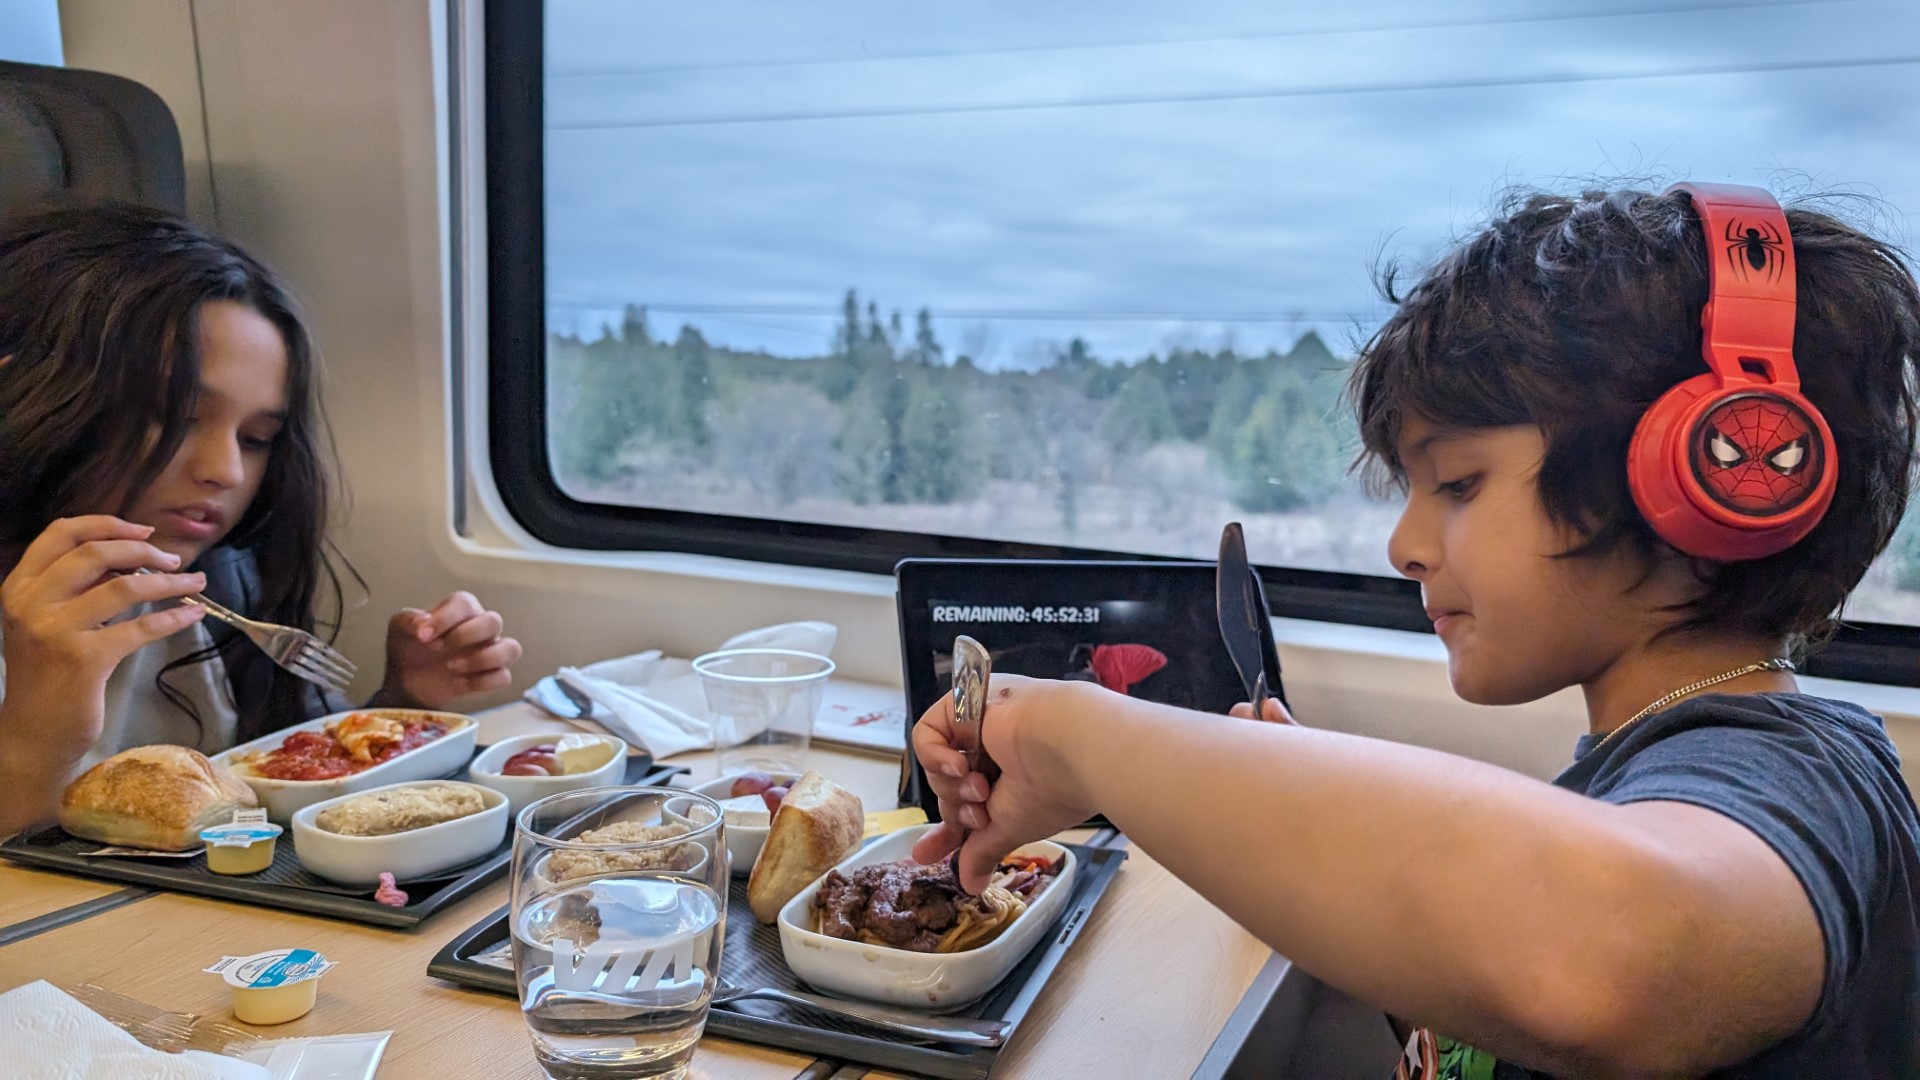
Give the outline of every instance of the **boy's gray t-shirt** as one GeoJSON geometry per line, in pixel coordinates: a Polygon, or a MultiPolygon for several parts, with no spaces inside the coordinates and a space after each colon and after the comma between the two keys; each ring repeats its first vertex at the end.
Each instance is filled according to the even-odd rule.
{"type": "Polygon", "coordinates": [[[1747,827],[1775,850],[1803,884],[1823,932],[1826,954],[1826,982],[1812,1018],[1802,1030],[1757,1057],[1717,1075],[1738,1080],[1813,1077],[1920,1077],[1920,937],[1915,890],[1920,887],[1920,830],[1913,797],[1902,779],[1898,755],[1878,717],[1852,704],[1797,693],[1697,696],[1654,715],[1602,746],[1596,736],[1583,737],[1574,762],[1554,783],[1610,803],[1673,800],[1712,809],[1747,827]]]}

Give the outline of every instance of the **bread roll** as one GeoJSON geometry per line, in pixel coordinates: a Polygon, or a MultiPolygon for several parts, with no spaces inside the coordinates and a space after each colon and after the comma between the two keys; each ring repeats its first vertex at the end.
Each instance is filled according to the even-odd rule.
{"type": "Polygon", "coordinates": [[[808,772],[792,786],[774,815],[766,841],[752,869],[748,885],[748,904],[759,922],[772,924],[785,903],[859,847],[865,831],[864,808],[858,797],[815,772],[808,772]]]}
{"type": "Polygon", "coordinates": [[[58,814],[59,825],[72,835],[106,844],[167,851],[183,851],[202,846],[198,834],[205,827],[230,820],[236,809],[258,806],[254,793],[244,782],[193,749],[172,745],[152,745],[129,749],[94,765],[65,789],[58,814]]]}

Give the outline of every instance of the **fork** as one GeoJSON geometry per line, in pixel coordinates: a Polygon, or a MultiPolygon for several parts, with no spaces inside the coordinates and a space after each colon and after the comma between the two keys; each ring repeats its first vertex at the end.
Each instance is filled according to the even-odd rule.
{"type": "MultiPolygon", "coordinates": [[[[250,619],[240,615],[200,594],[182,597],[182,602],[194,604],[205,609],[207,614],[233,627],[249,639],[280,667],[308,681],[344,694],[356,672],[355,665],[321,639],[306,631],[250,619]]],[[[137,573],[155,573],[141,567],[137,573]]]]}

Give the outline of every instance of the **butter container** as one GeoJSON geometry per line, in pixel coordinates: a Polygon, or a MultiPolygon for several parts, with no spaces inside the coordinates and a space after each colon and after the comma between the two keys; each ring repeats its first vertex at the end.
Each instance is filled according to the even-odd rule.
{"type": "Polygon", "coordinates": [[[242,957],[224,957],[204,971],[221,974],[231,989],[235,1017],[245,1023],[264,1026],[290,1022],[307,1014],[315,1005],[320,977],[334,965],[312,949],[278,949],[242,957]]]}
{"type": "Polygon", "coordinates": [[[199,837],[205,843],[207,867],[214,874],[243,875],[261,872],[272,865],[278,836],[283,832],[281,826],[264,822],[236,822],[231,824],[212,826],[200,832],[199,837]]]}

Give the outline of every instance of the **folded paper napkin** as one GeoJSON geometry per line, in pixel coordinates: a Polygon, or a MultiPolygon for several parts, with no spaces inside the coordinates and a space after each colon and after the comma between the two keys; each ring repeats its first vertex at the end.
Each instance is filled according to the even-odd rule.
{"type": "Polygon", "coordinates": [[[230,1058],[193,1050],[175,1054],[149,1048],[65,992],[44,981],[35,981],[0,995],[0,1075],[14,1080],[271,1080],[267,1068],[230,1058]]]}
{"type": "MultiPolygon", "coordinates": [[[[562,667],[555,675],[605,709],[594,718],[614,734],[662,759],[713,745],[702,684],[690,660],[664,656],[658,649],[579,667],[562,667]]],[[[830,656],[837,639],[837,627],[823,622],[806,621],[774,625],[736,635],[721,646],[721,650],[745,648],[779,648],[830,656]]]]}

